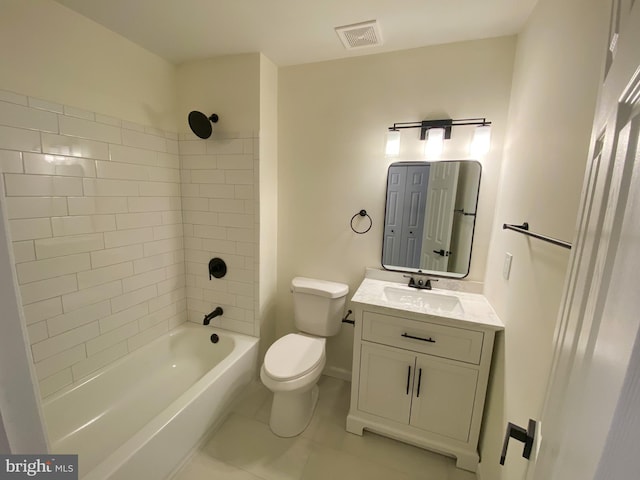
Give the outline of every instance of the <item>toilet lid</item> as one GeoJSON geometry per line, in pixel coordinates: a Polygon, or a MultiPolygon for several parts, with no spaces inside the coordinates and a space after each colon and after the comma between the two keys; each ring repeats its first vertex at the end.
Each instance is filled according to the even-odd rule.
{"type": "Polygon", "coordinates": [[[288,334],[276,341],[268,350],[265,356],[264,363],[264,367],[267,374],[272,378],[276,380],[290,380],[301,376],[307,373],[316,367],[323,360],[325,340],[326,339],[297,334],[288,334]]]}

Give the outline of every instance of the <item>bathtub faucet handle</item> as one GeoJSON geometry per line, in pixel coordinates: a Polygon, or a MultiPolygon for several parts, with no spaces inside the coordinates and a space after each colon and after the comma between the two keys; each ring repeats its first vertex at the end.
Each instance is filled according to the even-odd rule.
{"type": "Polygon", "coordinates": [[[218,307],[208,314],[207,313],[204,317],[203,324],[205,325],[209,325],[211,320],[216,317],[219,316],[223,315],[223,311],[222,307],[218,306],[218,307]]]}

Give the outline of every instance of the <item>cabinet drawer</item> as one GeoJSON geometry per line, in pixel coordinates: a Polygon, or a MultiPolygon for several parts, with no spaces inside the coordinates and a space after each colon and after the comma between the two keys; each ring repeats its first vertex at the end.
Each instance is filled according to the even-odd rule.
{"type": "Polygon", "coordinates": [[[362,338],[369,341],[388,345],[445,358],[476,364],[480,363],[483,338],[482,332],[412,320],[364,311],[363,320],[362,338]]]}

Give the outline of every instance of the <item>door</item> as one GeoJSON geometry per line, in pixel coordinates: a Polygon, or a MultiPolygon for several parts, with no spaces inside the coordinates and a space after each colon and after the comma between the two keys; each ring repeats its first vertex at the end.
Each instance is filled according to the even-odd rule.
{"type": "Polygon", "coordinates": [[[358,402],[358,408],[365,412],[405,424],[409,424],[409,419],[415,368],[415,354],[396,349],[363,343],[361,350],[361,359],[358,402]]]}
{"type": "Polygon", "coordinates": [[[451,240],[455,202],[459,169],[459,162],[433,162],[429,176],[426,220],[424,228],[422,245],[421,268],[428,270],[447,271],[451,240]]]}
{"type": "Polygon", "coordinates": [[[399,264],[413,268],[420,268],[420,261],[422,234],[425,220],[425,208],[427,189],[429,179],[430,165],[424,165],[407,166],[406,187],[404,205],[404,214],[403,218],[400,254],[403,263],[399,264]]]}
{"type": "Polygon", "coordinates": [[[428,164],[420,165],[392,165],[389,169],[387,188],[387,198],[384,240],[385,249],[383,253],[383,265],[400,266],[411,268],[420,268],[421,238],[424,224],[425,210],[425,205],[430,168],[428,164]]]}
{"type": "Polygon", "coordinates": [[[399,263],[400,253],[400,241],[403,210],[406,181],[406,168],[397,166],[391,166],[389,170],[387,186],[387,192],[385,217],[384,241],[385,249],[384,247],[382,265],[402,265],[399,263]]]}
{"type": "Polygon", "coordinates": [[[414,396],[411,411],[410,424],[415,427],[463,442],[468,441],[470,427],[477,383],[478,371],[474,369],[445,362],[423,355],[418,355],[416,365],[416,378],[414,382],[414,396]]]}
{"type": "Polygon", "coordinates": [[[578,234],[574,246],[561,311],[560,325],[556,338],[556,349],[542,419],[542,437],[540,451],[535,462],[530,463],[527,478],[538,480],[587,480],[597,478],[638,478],[637,453],[620,454],[637,450],[637,422],[640,417],[637,382],[640,365],[631,359],[640,354],[640,345],[637,340],[640,326],[638,286],[640,282],[640,180],[640,48],[640,2],[615,0],[613,6],[609,53],[594,124],[591,150],[581,202],[578,234]]]}

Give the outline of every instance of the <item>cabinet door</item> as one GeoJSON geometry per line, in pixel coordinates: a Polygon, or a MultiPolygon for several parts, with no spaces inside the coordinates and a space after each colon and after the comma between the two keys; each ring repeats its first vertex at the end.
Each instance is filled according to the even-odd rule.
{"type": "Polygon", "coordinates": [[[414,380],[415,362],[415,354],[363,342],[361,350],[358,407],[362,411],[405,424],[409,424],[409,418],[414,380]]]}
{"type": "Polygon", "coordinates": [[[417,356],[413,403],[411,408],[410,425],[463,442],[468,442],[469,433],[477,384],[478,370],[448,363],[422,355],[417,356]]]}

